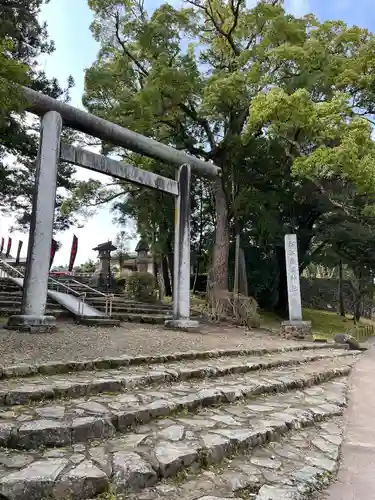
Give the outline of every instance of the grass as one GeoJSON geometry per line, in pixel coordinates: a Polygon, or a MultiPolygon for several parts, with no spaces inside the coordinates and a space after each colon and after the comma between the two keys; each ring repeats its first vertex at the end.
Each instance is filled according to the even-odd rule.
{"type": "MultiPolygon", "coordinates": [[[[346,333],[354,327],[353,315],[348,315],[343,317],[334,312],[304,308],[303,311],[303,319],[312,323],[312,330],[314,338],[317,340],[330,338],[339,333],[346,333]]],[[[280,327],[280,323],[284,320],[276,314],[271,312],[260,311],[261,321],[261,327],[273,331],[278,331],[280,327]]],[[[199,311],[205,306],[205,300],[200,296],[191,294],[191,308],[199,311]]],[[[361,318],[358,325],[371,325],[375,327],[375,322],[365,318],[361,318]]],[[[170,304],[172,299],[166,296],[163,303],[170,304]]]]}
{"type": "MultiPolygon", "coordinates": [[[[190,294],[190,303],[192,307],[201,307],[205,305],[206,303],[205,298],[201,296],[194,294],[190,294]]],[[[172,302],[172,297],[166,297],[163,299],[163,303],[167,305],[170,305],[172,302]]]]}
{"type": "MultiPolygon", "coordinates": [[[[339,333],[345,333],[354,327],[352,316],[341,317],[337,313],[319,310],[304,308],[303,311],[303,319],[312,323],[312,330],[315,338],[327,338],[339,333]]],[[[273,313],[265,312],[261,312],[261,327],[273,330],[279,329],[282,319],[273,313]]],[[[367,319],[361,319],[358,325],[375,325],[375,323],[367,319]]]]}

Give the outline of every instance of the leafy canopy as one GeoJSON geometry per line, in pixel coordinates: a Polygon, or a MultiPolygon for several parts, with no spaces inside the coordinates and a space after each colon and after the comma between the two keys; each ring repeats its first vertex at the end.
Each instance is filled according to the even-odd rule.
{"type": "MultiPolygon", "coordinates": [[[[375,181],[373,169],[375,151],[371,136],[375,97],[375,36],[363,28],[350,27],[341,21],[320,22],[313,14],[298,19],[285,11],[282,0],[262,0],[250,9],[243,0],[190,0],[178,9],[166,3],[149,13],[141,0],[87,0],[96,17],[90,29],[102,46],[97,60],[86,72],[84,103],[93,113],[216,163],[223,168],[223,177],[208,192],[203,200],[204,212],[213,211],[218,257],[213,265],[222,266],[224,279],[230,235],[240,229],[260,245],[282,245],[282,234],[287,230],[296,230],[303,244],[302,253],[309,252],[321,220],[331,212],[340,213],[342,217],[358,213],[354,206],[355,193],[370,194],[375,192],[375,181]]],[[[165,213],[160,207],[161,199],[155,194],[146,201],[139,191],[120,185],[117,207],[130,208],[134,217],[151,228],[158,226],[162,232],[165,213]]],[[[140,167],[157,170],[161,167],[152,161],[136,159],[140,167]]],[[[361,208],[371,214],[372,198],[368,195],[368,204],[361,208]]],[[[114,151],[125,159],[129,153],[117,147],[114,151]]],[[[213,225],[208,216],[204,224],[213,225]]],[[[106,143],[104,151],[111,151],[106,143]]],[[[193,198],[199,197],[198,189],[193,198]]]]}

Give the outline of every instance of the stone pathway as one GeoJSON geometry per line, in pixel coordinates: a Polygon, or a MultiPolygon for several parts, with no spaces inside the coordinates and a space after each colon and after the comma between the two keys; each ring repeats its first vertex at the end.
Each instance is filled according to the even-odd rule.
{"type": "Polygon", "coordinates": [[[302,499],[313,490],[320,490],[335,470],[341,438],[341,417],[346,401],[346,379],[360,354],[326,345],[300,344],[296,347],[242,351],[234,350],[195,352],[166,356],[122,357],[85,362],[51,363],[5,367],[1,370],[0,415],[0,494],[9,500],[45,500],[54,498],[64,500],[101,498],[110,500],[130,498],[135,500],[162,499],[181,500],[243,498],[262,500],[302,499]]]}
{"type": "Polygon", "coordinates": [[[375,432],[374,423],[375,405],[374,390],[375,368],[375,345],[364,355],[356,365],[350,377],[350,392],[349,405],[345,415],[346,425],[343,445],[341,450],[342,460],[337,478],[330,486],[323,496],[323,500],[375,500],[375,481],[373,472],[375,468],[375,432]]]}

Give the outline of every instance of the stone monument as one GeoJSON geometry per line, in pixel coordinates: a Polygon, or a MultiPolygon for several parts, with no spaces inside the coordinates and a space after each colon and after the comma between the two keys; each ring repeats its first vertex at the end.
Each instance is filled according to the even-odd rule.
{"type": "Polygon", "coordinates": [[[118,249],[112,243],[112,241],[108,241],[99,245],[92,250],[98,251],[99,264],[99,268],[94,277],[95,285],[99,289],[107,291],[112,289],[114,279],[111,270],[110,262],[111,258],[111,252],[118,249]]]}
{"type": "Polygon", "coordinates": [[[302,310],[300,286],[297,239],[295,234],[287,234],[285,237],[285,249],[286,265],[287,281],[288,297],[289,321],[282,322],[281,327],[281,336],[288,338],[298,338],[303,339],[310,335],[311,335],[311,322],[303,321],[302,316],[302,310]]]}

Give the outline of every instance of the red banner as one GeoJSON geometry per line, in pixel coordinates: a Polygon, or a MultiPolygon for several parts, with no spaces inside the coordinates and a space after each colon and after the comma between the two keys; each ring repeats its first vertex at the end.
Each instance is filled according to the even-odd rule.
{"type": "Polygon", "coordinates": [[[50,253],[50,264],[49,268],[51,268],[55,255],[57,248],[57,242],[56,240],[52,238],[50,253]]]}
{"type": "Polygon", "coordinates": [[[20,257],[21,251],[23,245],[23,241],[20,240],[18,246],[17,254],[16,259],[16,265],[18,265],[20,261],[20,257]]]}
{"type": "Polygon", "coordinates": [[[4,249],[5,241],[4,237],[2,237],[1,240],[0,255],[2,255],[4,249]]]}
{"type": "Polygon", "coordinates": [[[10,237],[9,236],[8,241],[7,249],[5,257],[8,258],[10,255],[11,248],[12,244],[12,238],[10,237]]]}
{"type": "Polygon", "coordinates": [[[78,249],[78,238],[74,235],[73,234],[73,239],[70,257],[68,272],[72,272],[74,264],[78,249]]]}

